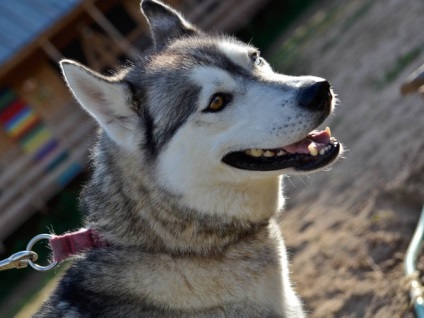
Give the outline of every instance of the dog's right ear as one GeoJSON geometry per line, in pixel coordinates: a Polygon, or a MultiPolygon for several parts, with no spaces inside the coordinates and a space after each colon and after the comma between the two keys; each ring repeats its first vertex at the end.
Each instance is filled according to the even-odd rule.
{"type": "Polygon", "coordinates": [[[141,5],[141,9],[148,21],[154,43],[156,49],[160,49],[172,40],[182,36],[189,35],[200,34],[201,32],[182,17],[181,14],[159,1],[153,0],[142,0],[141,5]]]}
{"type": "Polygon", "coordinates": [[[119,78],[103,76],[76,62],[69,60],[62,60],[60,63],[64,77],[70,89],[75,97],[87,112],[96,119],[109,136],[116,144],[129,150],[133,150],[137,145],[136,139],[137,135],[135,132],[137,124],[137,115],[135,110],[130,105],[131,95],[131,91],[127,84],[119,78]]]}

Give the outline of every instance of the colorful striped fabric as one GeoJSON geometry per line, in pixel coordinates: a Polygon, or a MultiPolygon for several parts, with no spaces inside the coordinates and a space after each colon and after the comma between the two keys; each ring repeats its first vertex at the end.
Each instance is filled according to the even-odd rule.
{"type": "MultiPolygon", "coordinates": [[[[0,90],[0,124],[3,128],[8,136],[19,145],[23,152],[33,157],[34,163],[40,163],[44,161],[48,161],[45,166],[45,172],[50,173],[63,164],[69,157],[68,151],[58,151],[59,142],[51,131],[45,124],[42,119],[33,108],[28,105],[24,100],[20,98],[10,89],[5,88],[0,90]]],[[[73,163],[60,175],[57,181],[58,185],[62,187],[72,180],[82,169],[78,164],[73,163]]]]}
{"type": "MultiPolygon", "coordinates": [[[[45,125],[38,114],[12,91],[10,90],[3,90],[0,99],[0,122],[4,129],[7,135],[20,145],[23,151],[28,154],[35,154],[35,158],[38,160],[42,160],[44,156],[36,155],[38,151],[44,148],[45,144],[50,143],[54,140],[53,134],[51,132],[45,125]]],[[[48,153],[43,152],[47,155],[48,153]]]]}

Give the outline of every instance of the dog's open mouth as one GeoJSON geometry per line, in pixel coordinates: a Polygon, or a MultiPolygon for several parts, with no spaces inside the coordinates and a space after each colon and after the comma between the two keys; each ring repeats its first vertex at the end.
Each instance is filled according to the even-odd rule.
{"type": "Polygon", "coordinates": [[[241,151],[229,153],[221,161],[233,167],[245,170],[262,171],[271,171],[292,168],[299,171],[310,171],[318,169],[328,165],[334,161],[338,156],[341,148],[340,144],[335,138],[331,136],[331,132],[328,127],[322,131],[315,130],[311,132],[304,138],[292,144],[284,146],[280,148],[270,149],[248,149],[241,151]]]}

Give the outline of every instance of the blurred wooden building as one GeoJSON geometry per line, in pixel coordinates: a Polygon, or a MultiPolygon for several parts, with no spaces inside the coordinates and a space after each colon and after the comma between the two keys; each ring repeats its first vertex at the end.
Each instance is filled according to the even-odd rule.
{"type": "MultiPolygon", "coordinates": [[[[147,48],[150,44],[146,22],[140,12],[138,0],[2,0],[0,6],[0,242],[24,222],[85,168],[89,149],[95,137],[95,125],[74,101],[63,81],[57,63],[63,57],[77,60],[100,72],[105,72],[122,62],[133,59],[139,51],[147,48]]],[[[183,12],[187,18],[203,28],[234,32],[247,23],[268,0],[170,0],[165,1],[183,12]]]]}

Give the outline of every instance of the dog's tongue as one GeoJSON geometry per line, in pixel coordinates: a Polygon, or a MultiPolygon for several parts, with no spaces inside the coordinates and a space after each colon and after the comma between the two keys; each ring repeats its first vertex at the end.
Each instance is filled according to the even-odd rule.
{"type": "Polygon", "coordinates": [[[328,126],[324,131],[312,131],[306,138],[287,146],[282,147],[287,153],[294,154],[296,153],[301,154],[309,154],[315,152],[315,154],[328,145],[330,141],[331,136],[331,132],[328,126]]]}

